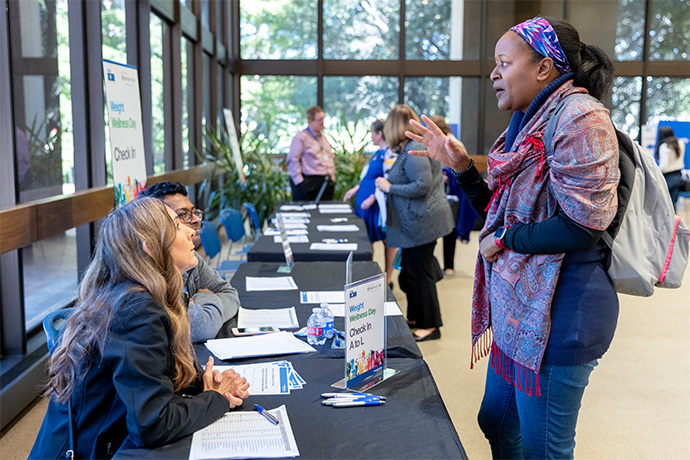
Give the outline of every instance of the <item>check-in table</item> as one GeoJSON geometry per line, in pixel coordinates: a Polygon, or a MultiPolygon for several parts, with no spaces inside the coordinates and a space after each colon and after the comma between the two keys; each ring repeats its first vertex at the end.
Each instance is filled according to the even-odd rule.
{"type": "MultiPolygon", "coordinates": [[[[367,407],[337,408],[321,405],[320,393],[343,391],[334,389],[330,385],[344,377],[344,350],[332,349],[330,339],[314,353],[298,354],[227,361],[216,360],[216,364],[244,364],[287,359],[306,382],[302,389],[294,390],[288,395],[251,395],[238,410],[252,410],[256,403],[270,409],[285,404],[301,459],[371,459],[382,458],[417,459],[442,459],[467,458],[461,443],[429,369],[402,316],[387,316],[386,331],[388,347],[387,367],[400,372],[369,391],[387,397],[386,405],[367,407]]],[[[299,291],[326,291],[343,289],[345,278],[345,262],[297,262],[291,273],[300,290],[294,291],[245,291],[246,276],[286,276],[277,272],[278,263],[247,263],[242,265],[232,280],[244,308],[283,308],[295,305],[300,325],[305,325],[313,305],[299,304],[299,291]]],[[[118,452],[117,458],[188,459],[191,442],[191,435],[172,444],[154,449],[140,449],[127,445],[118,452]]],[[[375,262],[354,262],[353,267],[353,280],[359,280],[381,272],[375,262]]],[[[197,344],[195,348],[199,362],[205,362],[210,354],[203,344],[197,344]]],[[[336,318],[336,329],[343,330],[344,318],[336,318]]],[[[219,337],[229,336],[229,324],[219,333],[219,337]]],[[[392,293],[388,290],[388,300],[394,300],[392,293]]]]}
{"type": "MultiPolygon", "coordinates": [[[[337,245],[333,245],[333,250],[310,250],[311,243],[320,243],[325,239],[346,239],[348,243],[357,243],[357,248],[353,253],[353,260],[373,260],[373,250],[367,234],[365,222],[353,212],[341,213],[323,213],[318,209],[306,210],[310,215],[310,222],[306,224],[309,242],[301,243],[290,243],[295,262],[306,261],[343,261],[347,259],[349,251],[338,250],[337,245]],[[357,232],[327,232],[316,229],[320,225],[348,225],[353,224],[359,228],[357,232]],[[332,222],[333,219],[348,219],[343,222],[332,222]]],[[[247,254],[247,262],[285,262],[285,257],[281,243],[275,243],[273,235],[261,235],[247,254]]]]}

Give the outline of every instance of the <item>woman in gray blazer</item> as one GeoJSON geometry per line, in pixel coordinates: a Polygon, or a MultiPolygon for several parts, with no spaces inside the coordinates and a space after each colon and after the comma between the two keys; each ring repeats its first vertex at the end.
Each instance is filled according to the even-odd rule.
{"type": "Polygon", "coordinates": [[[423,146],[407,138],[404,131],[415,131],[410,124],[411,119],[420,120],[408,105],[396,105],[389,114],[384,125],[384,135],[392,149],[400,153],[386,180],[382,177],[376,179],[376,186],[387,194],[387,247],[402,247],[402,267],[399,277],[399,285],[406,294],[408,303],[407,312],[408,324],[418,328],[414,335],[417,341],[431,340],[440,338],[441,315],[435,283],[443,278],[443,273],[433,253],[438,238],[448,235],[453,227],[452,214],[444,193],[441,164],[426,157],[417,157],[409,154],[409,150],[424,150],[423,146]]]}

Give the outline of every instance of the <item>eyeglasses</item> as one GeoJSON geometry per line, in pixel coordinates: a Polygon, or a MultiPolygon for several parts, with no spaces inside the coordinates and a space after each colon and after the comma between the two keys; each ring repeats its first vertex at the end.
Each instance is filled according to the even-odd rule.
{"type": "Polygon", "coordinates": [[[176,212],[179,219],[184,223],[190,223],[195,215],[200,219],[198,220],[203,220],[204,212],[198,209],[191,210],[193,211],[185,210],[181,210],[176,212]]]}

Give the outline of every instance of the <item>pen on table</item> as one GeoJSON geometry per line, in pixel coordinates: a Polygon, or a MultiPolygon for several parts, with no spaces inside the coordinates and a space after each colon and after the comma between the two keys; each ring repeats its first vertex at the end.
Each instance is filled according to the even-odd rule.
{"type": "Polygon", "coordinates": [[[261,415],[268,419],[269,421],[275,425],[279,425],[279,420],[272,414],[267,411],[261,406],[257,404],[255,404],[255,408],[259,413],[261,415]]]}
{"type": "Polygon", "coordinates": [[[357,397],[376,397],[385,400],[387,397],[375,395],[367,393],[356,392],[354,393],[322,393],[321,396],[323,398],[333,398],[342,397],[346,398],[357,397]]]}
{"type": "Polygon", "coordinates": [[[377,398],[361,397],[358,398],[334,398],[328,399],[321,401],[322,405],[337,405],[346,403],[361,402],[384,402],[386,401],[377,398]]]}
{"type": "Polygon", "coordinates": [[[384,397],[373,395],[367,396],[360,396],[338,397],[328,398],[322,403],[332,403],[338,401],[338,402],[358,400],[386,400],[386,398],[384,397]]]}
{"type": "Polygon", "coordinates": [[[379,400],[371,400],[367,401],[362,401],[340,402],[333,403],[331,407],[347,407],[366,406],[370,406],[381,405],[385,404],[385,401],[379,400]]]}
{"type": "Polygon", "coordinates": [[[322,240],[323,243],[332,244],[342,243],[346,243],[349,241],[346,239],[331,239],[327,238],[322,240]]]}

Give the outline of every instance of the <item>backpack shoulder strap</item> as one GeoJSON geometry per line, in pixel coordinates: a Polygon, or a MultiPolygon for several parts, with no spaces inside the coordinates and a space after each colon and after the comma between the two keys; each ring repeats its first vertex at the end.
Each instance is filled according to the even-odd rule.
{"type": "Polygon", "coordinates": [[[575,93],[567,96],[560,101],[549,118],[543,136],[543,142],[547,159],[550,162],[554,152],[553,145],[553,137],[557,128],[559,120],[563,111],[564,111],[568,104],[576,99],[583,97],[590,97],[589,95],[582,93],[575,93]]]}

